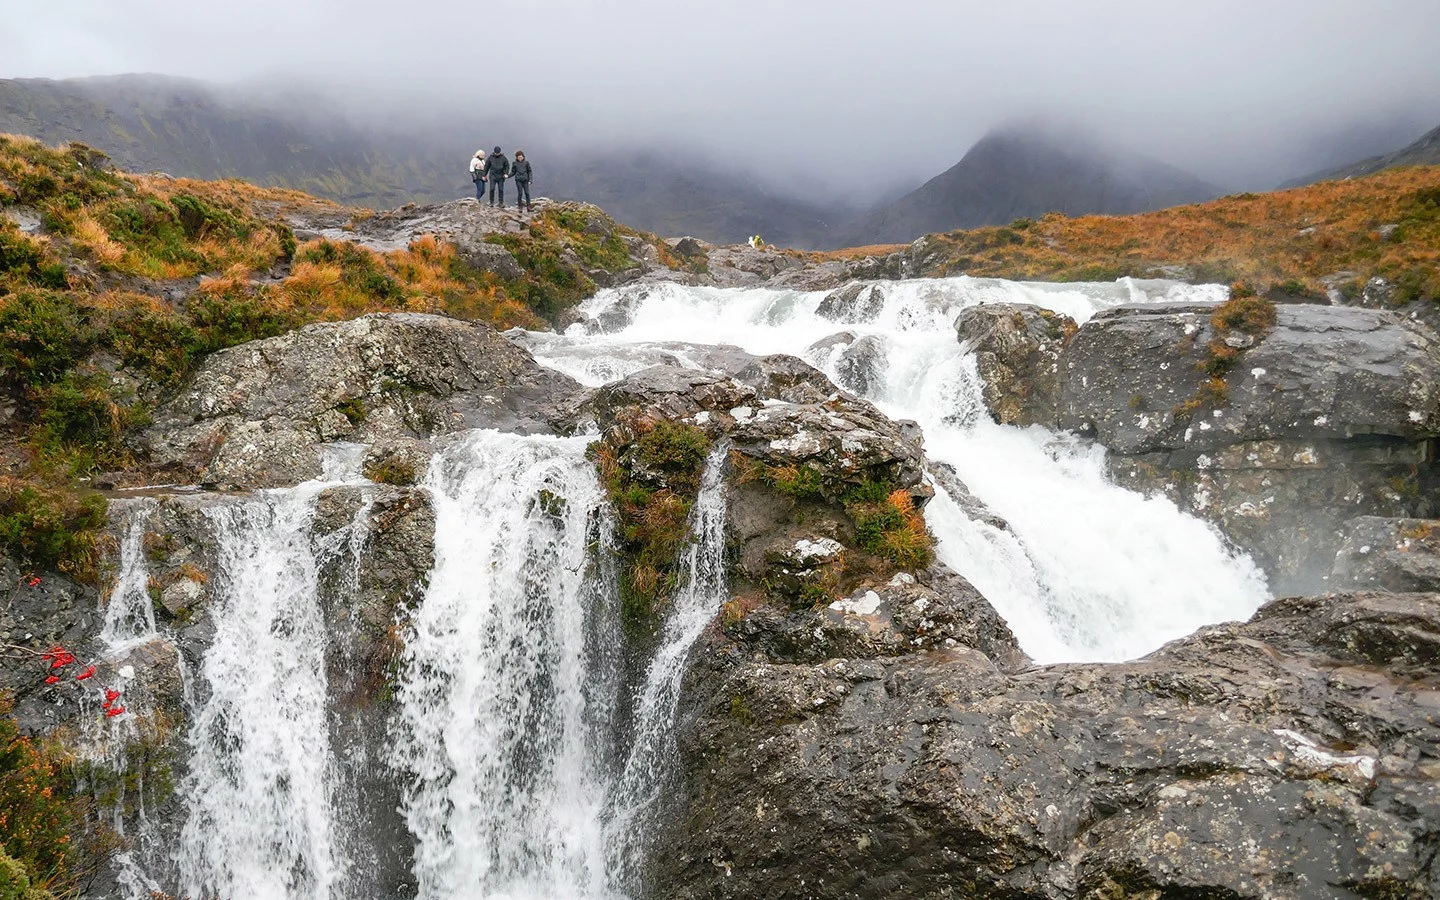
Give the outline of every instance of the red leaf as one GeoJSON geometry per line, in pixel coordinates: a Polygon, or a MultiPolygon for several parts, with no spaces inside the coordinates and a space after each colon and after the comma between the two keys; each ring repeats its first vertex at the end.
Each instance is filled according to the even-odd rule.
{"type": "Polygon", "coordinates": [[[96,674],[96,667],[92,664],[83,671],[75,676],[75,681],[82,681],[90,678],[96,674]]]}
{"type": "Polygon", "coordinates": [[[106,712],[106,717],[114,717],[122,714],[126,711],[124,706],[110,708],[106,712]]]}
{"type": "Polygon", "coordinates": [[[50,684],[54,684],[59,682],[60,678],[55,675],[50,675],[45,679],[45,683],[50,684]]]}
{"type": "Polygon", "coordinates": [[[113,689],[107,689],[105,695],[106,699],[105,700],[104,707],[108,709],[121,695],[120,691],[113,689]]]}

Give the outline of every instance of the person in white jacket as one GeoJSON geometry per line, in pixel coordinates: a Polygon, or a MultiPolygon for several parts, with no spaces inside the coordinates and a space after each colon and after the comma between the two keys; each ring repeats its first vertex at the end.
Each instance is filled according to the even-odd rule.
{"type": "Polygon", "coordinates": [[[469,164],[470,176],[475,185],[477,203],[483,201],[486,185],[484,170],[486,155],[483,149],[476,151],[469,164]]]}

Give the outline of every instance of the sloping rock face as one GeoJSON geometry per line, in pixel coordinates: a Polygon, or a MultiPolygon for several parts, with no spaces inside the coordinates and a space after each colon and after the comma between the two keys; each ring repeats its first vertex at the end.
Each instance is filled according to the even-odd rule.
{"type": "Polygon", "coordinates": [[[1043,308],[1021,304],[1002,303],[972,307],[962,312],[956,323],[957,335],[962,344],[972,349],[982,381],[982,398],[992,417],[999,423],[1023,426],[1034,424],[1053,426],[1059,397],[1059,373],[1061,352],[1078,327],[1072,318],[1043,308]]]}
{"type": "MultiPolygon", "coordinates": [[[[1213,305],[1155,304],[1120,307],[1102,312],[1078,330],[1059,355],[1060,378],[1053,422],[1091,437],[1111,450],[1111,473],[1119,483],[1148,493],[1163,492],[1183,507],[1214,522],[1265,568],[1277,593],[1324,590],[1343,522],[1358,515],[1431,516],[1436,435],[1440,435],[1440,342],[1428,331],[1385,311],[1305,305],[1277,305],[1273,329],[1260,336],[1216,330],[1213,305]],[[1212,377],[1216,345],[1236,356],[1219,378],[1212,377]]],[[[1027,360],[1048,355],[1016,328],[1013,354],[980,346],[996,358],[982,367],[988,406],[1017,422],[1048,421],[1047,369],[1028,367],[1027,360]]]]}
{"type": "Polygon", "coordinates": [[[405,438],[424,438],[470,428],[493,427],[525,433],[548,433],[577,406],[584,390],[572,379],[537,365],[528,353],[484,325],[431,315],[389,312],[344,322],[310,325],[290,333],[222,351],[209,357],[179,395],[156,411],[154,424],[139,437],[151,467],[203,483],[234,487],[274,487],[298,483],[322,473],[315,444],[340,441],[376,443],[405,438]]]}
{"type": "MultiPolygon", "coordinates": [[[[1436,664],[1440,661],[1440,596],[1355,594],[1272,602],[1248,624],[1213,627],[1134,663],[1011,669],[974,635],[950,632],[940,646],[921,641],[901,656],[885,640],[840,642],[829,623],[784,642],[764,627],[728,625],[706,636],[686,683],[679,738],[684,785],[653,869],[653,895],[670,898],[1111,897],[1335,898],[1436,896],[1440,879],[1432,861],[1440,839],[1436,664]]],[[[878,602],[841,604],[832,612],[853,622],[851,630],[883,635],[917,604],[909,595],[880,592],[878,602]]]]}
{"type": "Polygon", "coordinates": [[[1407,592],[1440,590],[1440,520],[1358,517],[1346,523],[1330,580],[1332,590],[1368,589],[1407,592]]]}

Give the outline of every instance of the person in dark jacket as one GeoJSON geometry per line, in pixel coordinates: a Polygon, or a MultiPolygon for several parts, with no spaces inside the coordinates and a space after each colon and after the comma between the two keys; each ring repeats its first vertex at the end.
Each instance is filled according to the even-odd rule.
{"type": "Polygon", "coordinates": [[[523,210],[533,211],[533,204],[530,198],[530,185],[533,173],[531,165],[528,161],[523,150],[517,150],[511,170],[511,178],[516,183],[517,201],[517,207],[523,210]]]}
{"type": "Polygon", "coordinates": [[[496,146],[486,161],[484,171],[490,186],[489,202],[492,207],[497,205],[497,196],[499,207],[504,208],[504,181],[511,171],[509,159],[504,155],[500,146],[496,146]]]}

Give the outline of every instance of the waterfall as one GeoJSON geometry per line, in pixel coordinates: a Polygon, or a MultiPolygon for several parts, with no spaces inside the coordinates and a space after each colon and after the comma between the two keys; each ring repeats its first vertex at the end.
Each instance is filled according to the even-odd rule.
{"type": "Polygon", "coordinates": [[[589,576],[588,549],[598,539],[596,517],[602,498],[594,466],[584,456],[588,439],[528,437],[484,431],[472,433],[433,462],[427,481],[436,510],[436,557],[430,584],[406,635],[392,731],[394,764],[408,781],[403,810],[416,841],[414,868],[421,898],[595,898],[608,896],[603,824],[605,733],[588,709],[593,694],[604,694],[615,678],[586,654],[595,641],[586,631],[606,625],[586,614],[605,602],[595,595],[604,580],[589,576]]]}
{"type": "Polygon", "coordinates": [[[154,500],[143,499],[125,502],[124,506],[129,512],[129,518],[120,548],[120,569],[116,584],[106,604],[104,622],[100,637],[111,652],[148,640],[157,634],[152,599],[149,593],[149,573],[143,545],[146,526],[155,508],[154,500]]]}
{"type": "Polygon", "coordinates": [[[866,395],[891,417],[916,419],[924,427],[927,457],[950,464],[977,497],[1010,525],[1005,531],[967,515],[940,490],[929,517],[940,558],[974,583],[1008,621],[1024,649],[1039,661],[1105,661],[1138,657],[1205,624],[1248,617],[1267,596],[1263,576],[1248,558],[1231,550],[1217,530],[1158,497],[1148,498],[1114,485],[1105,474],[1103,449],[1038,427],[1021,429],[995,425],[983,411],[974,360],[958,343],[953,322],[965,307],[997,302],[1030,303],[1085,320],[1100,310],[1124,303],[1174,301],[1213,302],[1225,299],[1224,287],[1126,279],[1112,284],[1030,284],[960,277],[883,284],[884,305],[873,318],[838,323],[817,314],[824,294],[764,289],[722,289],[664,285],[608,290],[587,302],[585,312],[606,318],[615,330],[607,334],[528,335],[526,340],[537,359],[592,385],[664,361],[700,366],[706,345],[732,344],[756,354],[799,353],[838,381],[846,350],[861,338],[871,338],[884,350],[871,361],[866,395]],[[802,349],[841,332],[852,338],[802,349]]]}
{"type": "Polygon", "coordinates": [[[613,872],[620,881],[633,880],[646,845],[648,814],[652,811],[661,792],[674,749],[673,720],[689,650],[706,626],[712,621],[727,598],[724,560],[726,509],[723,478],[729,447],[723,442],[710,454],[690,519],[691,542],[681,569],[686,574],[665,618],[660,644],[649,666],[634,707],[631,745],[612,795],[609,825],[613,872]]]}
{"type": "Polygon", "coordinates": [[[323,484],[312,482],[288,491],[263,492],[255,499],[205,510],[218,542],[220,578],[213,609],[215,636],[198,670],[204,702],[191,713],[189,770],[179,790],[190,807],[175,853],[182,891],[189,896],[316,898],[335,897],[349,861],[340,853],[335,824],[334,772],[326,719],[325,629],[318,602],[318,562],[310,533],[315,501],[323,484]]]}

